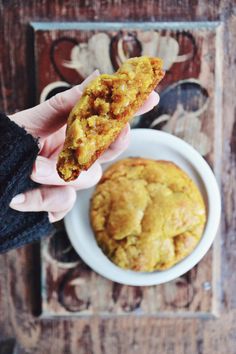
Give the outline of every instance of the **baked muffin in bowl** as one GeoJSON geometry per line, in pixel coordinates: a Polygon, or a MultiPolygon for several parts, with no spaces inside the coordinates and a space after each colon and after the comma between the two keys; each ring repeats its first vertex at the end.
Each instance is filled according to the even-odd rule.
{"type": "Polygon", "coordinates": [[[161,284],[176,278],[187,272],[199,262],[209,249],[213,242],[219,225],[221,209],[221,202],[218,186],[214,175],[208,164],[195,149],[181,139],[164,132],[148,129],[131,129],[131,144],[115,163],[104,164],[104,174],[100,183],[95,187],[78,192],[76,203],[70,213],[65,217],[65,224],[67,232],[73,246],[83,261],[99,274],[113,281],[123,284],[140,286],[161,284]]]}
{"type": "Polygon", "coordinates": [[[90,213],[91,223],[98,243],[106,255],[119,267],[136,271],[150,272],[169,268],[191,253],[198,243],[202,235],[206,219],[206,212],[204,202],[200,192],[195,184],[186,173],[173,163],[168,161],[152,160],[140,158],[129,158],[117,162],[108,168],[97,186],[91,201],[90,213]]]}

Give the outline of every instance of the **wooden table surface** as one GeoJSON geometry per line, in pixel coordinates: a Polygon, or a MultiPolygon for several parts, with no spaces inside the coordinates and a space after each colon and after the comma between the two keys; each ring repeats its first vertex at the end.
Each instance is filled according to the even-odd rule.
{"type": "Polygon", "coordinates": [[[131,353],[150,354],[207,354],[236,353],[236,236],[236,189],[235,185],[236,169],[236,125],[235,121],[236,63],[236,3],[227,1],[108,1],[74,1],[0,1],[0,57],[1,109],[9,113],[29,107],[60,91],[80,82],[93,67],[82,59],[82,70],[72,59],[72,53],[82,48],[95,57],[100,70],[116,69],[121,54],[119,47],[121,43],[125,55],[139,55],[147,50],[147,41],[152,46],[157,45],[156,53],[165,57],[166,77],[158,88],[161,98],[158,108],[134,121],[133,126],[164,130],[181,137],[193,145],[208,162],[213,169],[221,189],[223,208],[220,228],[213,246],[201,262],[185,275],[171,282],[159,286],[143,287],[123,286],[107,280],[96,274],[83,263],[73,250],[62,222],[56,225],[56,232],[37,244],[27,246],[0,256],[0,353],[14,353],[113,354],[131,353]],[[72,68],[65,67],[65,62],[74,64],[72,68]]]}

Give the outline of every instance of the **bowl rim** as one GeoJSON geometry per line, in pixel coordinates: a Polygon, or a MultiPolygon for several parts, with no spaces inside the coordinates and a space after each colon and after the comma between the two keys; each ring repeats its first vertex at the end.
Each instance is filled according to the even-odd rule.
{"type": "MultiPolygon", "coordinates": [[[[121,284],[136,286],[146,286],[162,284],[177,278],[193,268],[205,255],[211,246],[217,233],[220,221],[221,209],[221,198],[219,188],[215,177],[209,165],[199,153],[189,144],[183,140],[171,134],[165,132],[149,129],[137,128],[131,130],[131,139],[137,139],[141,136],[150,139],[159,139],[158,143],[163,143],[169,147],[177,151],[189,160],[191,155],[191,163],[202,180],[206,192],[208,208],[207,220],[202,237],[195,249],[185,258],[170,268],[165,270],[150,272],[136,272],[129,270],[122,269],[114,264],[104,255],[107,265],[110,263],[111,272],[105,267],[96,266],[97,262],[90,255],[87,249],[83,247],[83,244],[78,244],[78,239],[73,230],[73,212],[74,208],[68,213],[64,220],[67,233],[73,247],[83,261],[92,269],[97,273],[108,279],[121,284]]],[[[122,156],[111,162],[113,163],[122,158],[122,156]]],[[[99,246],[97,246],[101,252],[99,246]]]]}

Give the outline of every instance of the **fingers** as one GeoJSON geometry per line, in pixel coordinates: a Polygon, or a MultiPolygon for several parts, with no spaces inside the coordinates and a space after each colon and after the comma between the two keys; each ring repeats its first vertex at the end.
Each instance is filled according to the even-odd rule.
{"type": "Polygon", "coordinates": [[[96,184],[100,179],[102,174],[102,170],[100,164],[96,161],[86,172],[82,172],[78,178],[74,181],[70,182],[66,182],[61,179],[58,174],[56,168],[56,160],[49,159],[42,156],[38,156],[35,163],[31,176],[32,180],[38,183],[46,185],[61,186],[73,186],[77,190],[89,188],[96,184]]]}
{"type": "Polygon", "coordinates": [[[81,84],[74,87],[66,91],[59,93],[42,103],[34,107],[17,113],[9,117],[19,125],[24,127],[29,133],[36,137],[44,138],[61,128],[66,122],[69,113],[81,96],[84,89],[88,83],[99,75],[99,71],[96,70],[81,84]]]}
{"type": "Polygon", "coordinates": [[[45,139],[39,139],[38,143],[40,147],[40,155],[50,158],[54,158],[56,159],[61,151],[62,151],[66,133],[66,125],[62,127],[54,133],[49,136],[45,139]]]}
{"type": "Polygon", "coordinates": [[[128,144],[130,140],[130,126],[131,125],[127,124],[126,125],[122,130],[114,142],[110,145],[110,149],[115,150],[123,149],[124,144],[128,144]]]}
{"type": "Polygon", "coordinates": [[[76,192],[74,188],[69,186],[57,187],[44,186],[40,188],[29,191],[23,194],[20,194],[11,200],[10,207],[13,209],[24,212],[35,212],[44,211],[48,212],[50,222],[54,222],[63,218],[73,206],[75,202],[76,198],[76,192]]]}
{"type": "Polygon", "coordinates": [[[114,143],[112,143],[108,149],[103,153],[99,159],[98,158],[99,163],[103,163],[111,161],[118,157],[120,154],[126,150],[129,144],[130,140],[130,127],[128,123],[118,136],[114,143]]]}
{"type": "Polygon", "coordinates": [[[142,106],[135,115],[137,115],[135,116],[141,115],[148,112],[149,111],[159,103],[160,98],[157,92],[153,91],[152,92],[148,98],[142,106]]]}
{"type": "Polygon", "coordinates": [[[50,222],[53,223],[63,219],[66,215],[72,208],[69,209],[65,211],[59,212],[48,212],[48,217],[50,222]]]}
{"type": "MultiPolygon", "coordinates": [[[[99,75],[99,71],[96,70],[81,84],[74,87],[66,91],[59,93],[48,100],[34,107],[14,114],[10,116],[11,119],[24,128],[31,134],[36,137],[44,138],[61,128],[65,124],[68,115],[70,111],[82,95],[82,92],[88,83],[99,75]]],[[[136,114],[137,115],[144,114],[153,108],[159,101],[159,96],[154,90],[141,108],[136,114]]]]}
{"type": "MultiPolygon", "coordinates": [[[[40,105],[41,110],[45,110],[45,114],[53,119],[53,115],[57,117],[64,113],[68,113],[74,106],[77,102],[78,100],[81,96],[88,83],[94,79],[98,76],[99,76],[99,72],[100,71],[96,70],[79,85],[74,86],[74,87],[69,90],[59,93],[52,97],[51,98],[40,105]]],[[[63,124],[66,123],[64,119],[63,124]]],[[[58,129],[58,128],[54,130],[54,131],[58,129]]]]}

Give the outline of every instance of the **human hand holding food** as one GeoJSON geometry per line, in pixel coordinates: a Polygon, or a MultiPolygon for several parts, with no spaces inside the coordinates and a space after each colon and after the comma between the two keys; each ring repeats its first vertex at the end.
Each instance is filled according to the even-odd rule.
{"type": "MultiPolygon", "coordinates": [[[[47,211],[51,222],[54,222],[63,218],[72,207],[76,198],[76,190],[90,187],[97,183],[100,178],[102,173],[100,163],[109,161],[115,158],[124,151],[128,145],[129,139],[129,127],[127,124],[119,135],[116,140],[92,166],[86,172],[82,172],[78,178],[72,182],[64,182],[58,175],[56,171],[56,163],[57,157],[62,148],[64,141],[66,128],[65,124],[69,113],[82,94],[84,88],[88,83],[100,74],[96,71],[80,85],[76,86],[69,90],[59,94],[51,98],[47,101],[33,108],[13,114],[10,118],[20,126],[24,127],[28,133],[39,139],[40,152],[35,162],[31,177],[36,182],[42,185],[38,188],[27,192],[14,197],[10,204],[13,209],[20,211],[47,211]]],[[[137,114],[141,114],[146,112],[153,108],[159,101],[158,93],[152,92],[143,106],[137,114]]]]}

